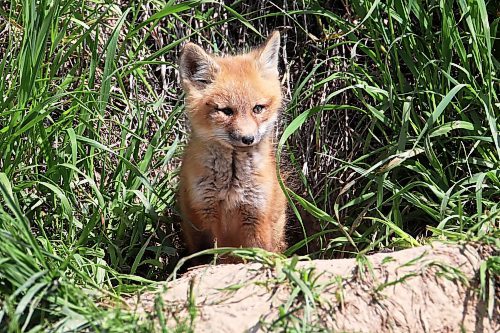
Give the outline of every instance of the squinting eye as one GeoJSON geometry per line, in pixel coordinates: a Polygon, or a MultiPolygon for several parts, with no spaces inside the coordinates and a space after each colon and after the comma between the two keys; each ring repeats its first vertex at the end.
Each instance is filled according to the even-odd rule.
{"type": "Polygon", "coordinates": [[[228,116],[230,116],[234,114],[233,110],[230,108],[216,108],[216,110],[223,113],[228,116]]]}
{"type": "Polygon", "coordinates": [[[264,110],[265,106],[261,105],[255,105],[253,109],[253,112],[257,114],[259,114],[264,110]]]}

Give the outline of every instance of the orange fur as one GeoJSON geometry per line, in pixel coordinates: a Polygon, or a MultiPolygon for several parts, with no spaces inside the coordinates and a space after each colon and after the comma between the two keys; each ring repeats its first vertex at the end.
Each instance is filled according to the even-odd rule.
{"type": "Polygon", "coordinates": [[[285,246],[284,236],[286,199],[277,181],[275,156],[272,141],[274,126],[282,105],[281,87],[277,68],[279,45],[279,33],[275,32],[263,46],[249,53],[230,57],[216,57],[208,54],[199,47],[190,43],[185,46],[181,55],[180,66],[181,81],[186,94],[186,112],[191,124],[192,131],[190,140],[184,154],[180,176],[179,202],[182,215],[182,229],[189,252],[195,252],[216,245],[220,247],[257,247],[276,252],[282,251],[285,246]]]}

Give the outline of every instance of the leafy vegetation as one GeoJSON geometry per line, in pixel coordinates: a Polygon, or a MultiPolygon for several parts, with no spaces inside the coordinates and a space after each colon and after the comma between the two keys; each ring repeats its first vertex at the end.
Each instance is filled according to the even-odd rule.
{"type": "MultiPolygon", "coordinates": [[[[176,265],[181,247],[175,216],[176,171],[187,135],[181,92],[176,81],[176,59],[182,43],[189,39],[217,52],[228,52],[258,44],[275,28],[283,29],[283,81],[288,101],[277,137],[279,156],[289,176],[283,186],[291,202],[288,257],[295,253],[328,259],[382,249],[416,246],[430,239],[497,241],[500,209],[499,62],[494,56],[499,46],[497,35],[499,19],[495,1],[470,0],[417,1],[327,1],[277,2],[155,1],[13,0],[0,2],[0,331],[13,332],[55,330],[123,331],[155,329],[148,322],[138,323],[133,311],[120,306],[120,298],[165,279],[176,265]]],[[[491,274],[498,273],[497,259],[491,259],[481,272],[484,295],[493,293],[491,274]]]]}

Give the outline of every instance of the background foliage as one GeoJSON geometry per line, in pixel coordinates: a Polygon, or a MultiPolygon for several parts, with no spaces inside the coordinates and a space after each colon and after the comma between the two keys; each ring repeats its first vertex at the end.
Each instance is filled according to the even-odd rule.
{"type": "Polygon", "coordinates": [[[296,253],[329,258],[354,255],[380,249],[414,246],[433,238],[452,240],[489,240],[498,236],[500,191],[498,69],[498,9],[493,1],[452,0],[380,1],[224,1],[156,1],[13,0],[0,2],[0,331],[76,330],[81,329],[114,331],[151,330],[150,323],[137,324],[135,315],[110,304],[143,286],[154,286],[153,280],[164,280],[175,264],[183,244],[178,239],[175,212],[176,171],[187,135],[182,98],[176,75],[176,60],[183,41],[192,40],[215,52],[231,53],[261,43],[270,31],[281,28],[283,39],[282,68],[284,93],[288,100],[276,139],[279,155],[290,177],[285,186],[291,202],[288,256],[296,253]]]}

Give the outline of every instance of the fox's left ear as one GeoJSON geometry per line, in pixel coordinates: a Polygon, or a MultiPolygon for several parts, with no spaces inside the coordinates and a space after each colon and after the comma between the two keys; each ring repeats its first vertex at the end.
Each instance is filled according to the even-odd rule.
{"type": "Polygon", "coordinates": [[[257,55],[259,64],[261,69],[267,73],[272,75],[279,76],[278,69],[280,42],[280,35],[279,31],[274,31],[268,38],[266,42],[262,45],[258,51],[257,55]]]}

